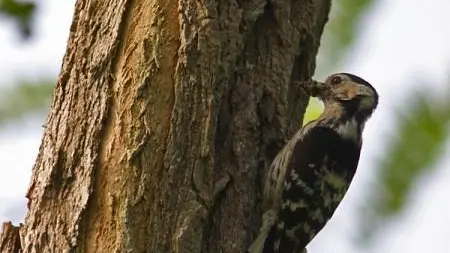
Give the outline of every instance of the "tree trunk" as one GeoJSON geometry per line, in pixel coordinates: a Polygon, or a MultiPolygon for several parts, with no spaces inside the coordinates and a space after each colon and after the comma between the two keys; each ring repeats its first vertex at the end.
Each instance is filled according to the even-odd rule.
{"type": "Polygon", "coordinates": [[[23,252],[168,252],[187,253],[244,252],[254,237],[260,222],[259,202],[266,169],[278,150],[301,124],[308,97],[301,89],[310,80],[315,68],[315,59],[320,39],[330,8],[330,0],[250,1],[208,0],[145,0],[97,1],[77,0],[67,49],[28,193],[29,211],[20,233],[23,252]]]}
{"type": "Polygon", "coordinates": [[[19,231],[19,227],[17,227],[13,226],[11,222],[5,222],[4,224],[3,222],[2,230],[0,234],[0,252],[5,253],[19,253],[21,248],[20,241],[19,231]]]}

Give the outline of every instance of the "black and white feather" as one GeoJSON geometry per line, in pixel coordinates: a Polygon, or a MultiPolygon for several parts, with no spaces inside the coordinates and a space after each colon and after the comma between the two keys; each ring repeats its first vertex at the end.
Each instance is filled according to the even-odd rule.
{"type": "Polygon", "coordinates": [[[375,89],[366,81],[356,76],[346,73],[340,73],[331,76],[323,83],[317,84],[317,95],[324,102],[325,108],[321,116],[316,120],[309,123],[297,132],[277,155],[271,165],[266,180],[262,205],[263,209],[262,224],[258,235],[248,250],[251,253],[289,253],[306,252],[305,247],[325,225],[331,217],[342,200],[349,187],[357,168],[362,144],[362,132],[366,121],[375,109],[378,103],[378,95],[375,89]]]}

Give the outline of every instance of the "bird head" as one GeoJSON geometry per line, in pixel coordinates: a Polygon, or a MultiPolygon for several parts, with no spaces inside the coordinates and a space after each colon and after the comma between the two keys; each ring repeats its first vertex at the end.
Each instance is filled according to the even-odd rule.
{"type": "Polygon", "coordinates": [[[378,105],[378,94],[372,85],[363,79],[355,75],[347,73],[337,73],[328,77],[324,83],[318,82],[315,83],[315,95],[321,99],[324,103],[325,109],[330,108],[334,111],[341,111],[341,114],[350,117],[354,117],[358,119],[362,122],[366,121],[371,115],[378,105]]]}

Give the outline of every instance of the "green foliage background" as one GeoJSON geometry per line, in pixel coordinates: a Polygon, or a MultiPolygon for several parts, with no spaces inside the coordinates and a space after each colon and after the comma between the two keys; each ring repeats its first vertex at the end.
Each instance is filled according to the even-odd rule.
{"type": "Polygon", "coordinates": [[[50,80],[42,80],[38,82],[23,81],[8,88],[0,88],[0,125],[7,122],[13,121],[21,117],[32,113],[41,112],[49,108],[52,96],[54,85],[54,81],[50,80]]]}
{"type": "Polygon", "coordinates": [[[9,19],[17,25],[19,31],[24,38],[28,38],[31,34],[32,30],[32,21],[34,17],[35,9],[36,5],[32,2],[29,2],[13,0],[0,0],[0,15],[8,17],[9,19]]]}

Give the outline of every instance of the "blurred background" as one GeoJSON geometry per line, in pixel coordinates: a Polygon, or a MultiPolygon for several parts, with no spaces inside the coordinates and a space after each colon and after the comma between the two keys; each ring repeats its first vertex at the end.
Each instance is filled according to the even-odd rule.
{"type": "MultiPolygon", "coordinates": [[[[322,40],[315,79],[322,80],[332,72],[349,72],[359,75],[374,85],[381,95],[379,108],[367,125],[364,134],[365,139],[359,168],[348,194],[327,227],[316,237],[309,247],[310,253],[348,253],[371,252],[395,253],[436,252],[450,253],[450,155],[449,128],[450,112],[450,16],[450,2],[445,0],[340,0],[335,2],[322,40]]],[[[43,0],[32,3],[14,0],[0,0],[0,222],[12,220],[16,224],[23,221],[26,211],[25,195],[31,175],[32,168],[37,155],[46,115],[51,101],[53,87],[59,72],[67,41],[75,0],[43,0]]],[[[312,99],[306,115],[307,120],[317,117],[321,110],[321,103],[312,99]]]]}

